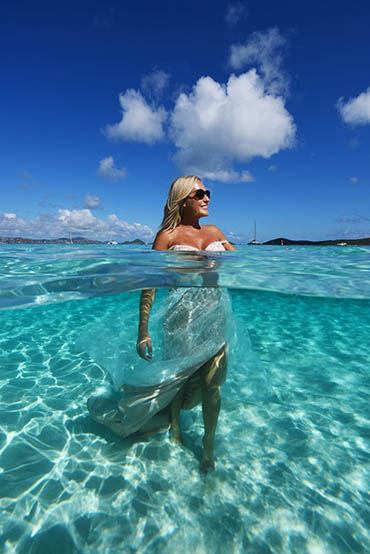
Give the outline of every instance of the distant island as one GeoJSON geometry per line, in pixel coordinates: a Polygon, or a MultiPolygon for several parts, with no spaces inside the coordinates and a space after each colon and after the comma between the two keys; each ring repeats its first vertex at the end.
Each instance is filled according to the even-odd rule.
{"type": "Polygon", "coordinates": [[[143,245],[148,244],[140,239],[135,239],[131,241],[116,242],[110,241],[104,241],[94,240],[83,237],[73,237],[69,238],[63,237],[56,239],[37,239],[18,237],[0,237],[0,244],[81,244],[104,244],[143,245]]]}
{"type": "Polygon", "coordinates": [[[338,245],[342,246],[351,245],[370,245],[370,237],[366,238],[356,239],[339,239],[320,241],[297,240],[293,240],[282,237],[274,239],[261,243],[264,245],[304,245],[321,246],[338,245]]]}
{"type": "MultiPolygon", "coordinates": [[[[123,245],[141,245],[152,244],[139,239],[135,239],[131,241],[115,242],[117,241],[102,241],[90,239],[83,237],[75,237],[69,238],[63,237],[56,239],[37,239],[18,237],[0,237],[0,244],[66,244],[70,245],[72,244],[87,245],[91,244],[112,245],[118,244],[123,245]]],[[[324,246],[337,245],[344,246],[349,245],[370,246],[370,237],[357,239],[339,239],[319,241],[297,240],[292,240],[284,237],[280,237],[261,243],[254,241],[248,244],[259,245],[281,245],[285,246],[296,245],[324,246]]]]}

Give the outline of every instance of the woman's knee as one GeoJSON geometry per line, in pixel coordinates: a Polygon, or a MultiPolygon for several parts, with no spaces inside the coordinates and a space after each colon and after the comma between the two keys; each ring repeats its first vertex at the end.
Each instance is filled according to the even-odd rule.
{"type": "Polygon", "coordinates": [[[220,398],[221,394],[220,390],[220,386],[221,385],[204,382],[202,384],[202,392],[204,397],[205,393],[208,397],[212,398],[212,400],[217,400],[220,398]]]}

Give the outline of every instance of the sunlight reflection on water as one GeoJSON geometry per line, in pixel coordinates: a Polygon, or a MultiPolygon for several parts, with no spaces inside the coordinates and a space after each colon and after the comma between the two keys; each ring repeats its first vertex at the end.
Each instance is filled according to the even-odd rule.
{"type": "MultiPolygon", "coordinates": [[[[370,301],[283,294],[253,290],[231,290],[233,309],[239,323],[239,341],[230,361],[227,380],[222,389],[222,407],[216,441],[216,472],[203,479],[199,473],[203,427],[200,408],[182,414],[185,448],[173,446],[165,433],[123,441],[89,418],[85,399],[111,387],[108,371],[78,347],[78,339],[84,326],[115,318],[121,312],[135,321],[140,293],[136,292],[0,312],[0,546],[4,552],[30,553],[119,552],[171,553],[176,552],[309,552],[358,553],[370,551],[369,461],[370,457],[369,379],[370,301]]],[[[111,340],[109,326],[101,341],[111,340]]],[[[159,306],[166,291],[157,293],[159,306]]]]}

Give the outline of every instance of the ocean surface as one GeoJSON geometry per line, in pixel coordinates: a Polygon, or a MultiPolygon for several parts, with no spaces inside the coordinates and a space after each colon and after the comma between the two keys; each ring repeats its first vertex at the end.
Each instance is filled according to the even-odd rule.
{"type": "Polygon", "coordinates": [[[130,246],[0,245],[0,494],[0,552],[22,554],[183,553],[367,553],[370,546],[370,247],[315,247],[241,246],[236,253],[165,253],[130,246]],[[121,439],[91,419],[85,405],[88,397],[112,389],[109,361],[86,350],[82,338],[87,329],[100,329],[96,347],[102,352],[107,345],[134,351],[140,289],[155,286],[158,290],[153,310],[159,310],[171,287],[203,287],[228,287],[237,329],[237,341],[229,357],[228,376],[222,388],[222,406],[215,443],[216,471],[203,477],[199,472],[203,428],[201,407],[182,413],[184,448],[170,444],[167,433],[121,439]]]}

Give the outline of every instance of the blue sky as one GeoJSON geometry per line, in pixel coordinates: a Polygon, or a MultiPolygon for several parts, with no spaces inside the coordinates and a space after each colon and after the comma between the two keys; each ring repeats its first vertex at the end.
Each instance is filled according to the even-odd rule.
{"type": "Polygon", "coordinates": [[[104,240],[142,238],[150,241],[159,226],[170,181],[184,173],[198,173],[213,193],[209,218],[204,223],[216,223],[233,240],[245,242],[253,236],[253,222],[257,220],[257,239],[266,240],[280,236],[313,240],[370,236],[370,42],[369,38],[370,2],[362,0],[353,3],[338,1],[192,1],[37,1],[3,1],[1,10],[0,43],[2,55],[0,201],[0,236],[54,237],[80,235],[104,240]]]}

